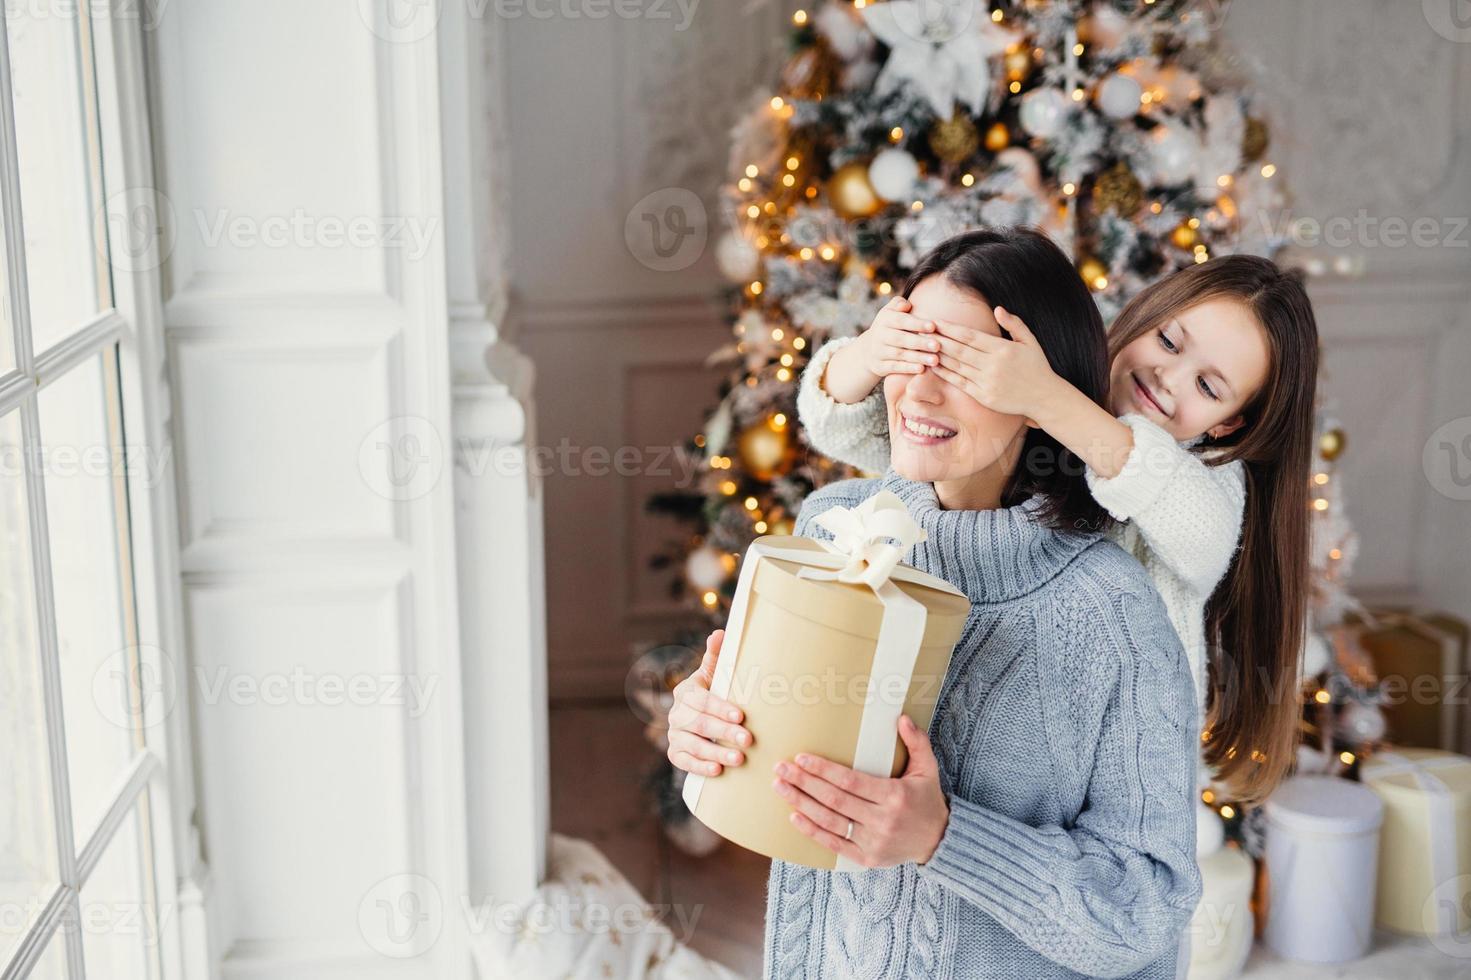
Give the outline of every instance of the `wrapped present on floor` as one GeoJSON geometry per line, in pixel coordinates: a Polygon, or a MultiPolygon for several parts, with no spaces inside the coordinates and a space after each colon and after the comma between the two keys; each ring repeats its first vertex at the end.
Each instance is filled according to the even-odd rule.
{"type": "Polygon", "coordinates": [[[1202,804],[1197,808],[1197,856],[1203,887],[1202,895],[1187,930],[1190,938],[1188,980],[1230,980],[1240,975],[1249,956],[1255,934],[1254,919],[1251,907],[1256,876],[1255,862],[1240,847],[1222,844],[1223,829],[1220,815],[1213,809],[1202,804]]]}
{"type": "Polygon", "coordinates": [[[1383,805],[1372,791],[1356,783],[1332,776],[1298,775],[1284,781],[1264,804],[1266,845],[1265,860],[1269,892],[1264,933],[1265,943],[1281,957],[1309,962],[1334,963],[1361,958],[1368,952],[1372,942],[1379,831],[1383,816],[1383,805]]]}
{"type": "Polygon", "coordinates": [[[1400,608],[1375,609],[1363,624],[1357,641],[1372,659],[1374,672],[1385,694],[1383,709],[1390,737],[1397,745],[1454,751],[1471,747],[1464,742],[1471,719],[1464,718],[1468,696],[1468,624],[1449,615],[1400,608]]]}
{"type": "Polygon", "coordinates": [[[742,707],[754,745],[742,747],[747,760],[713,777],[689,774],[682,796],[696,818],[727,839],[766,856],[821,869],[852,872],[863,869],[808,837],[789,822],[790,805],[771,788],[773,764],[804,751],[879,777],[899,776],[908,760],[897,726],[900,714],[908,714],[923,732],[930,725],[954,648],[970,610],[969,600],[950,584],[898,562],[925,535],[894,493],[883,491],[854,508],[834,507],[813,520],[835,534],[831,543],[803,537],[765,536],[753,542],[744,557],[711,692],[742,707]]]}
{"type": "Polygon", "coordinates": [[[1379,925],[1403,933],[1427,936],[1444,936],[1471,929],[1471,814],[1471,759],[1439,750],[1405,748],[1379,752],[1363,764],[1360,777],[1383,801],[1385,816],[1381,833],[1376,918],[1379,925]]]}

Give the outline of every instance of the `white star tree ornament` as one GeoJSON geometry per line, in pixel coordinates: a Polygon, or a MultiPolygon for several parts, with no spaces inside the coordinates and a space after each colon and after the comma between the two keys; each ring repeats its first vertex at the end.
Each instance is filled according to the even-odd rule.
{"type": "Polygon", "coordinates": [[[991,60],[1004,52],[1018,37],[992,21],[984,0],[892,0],[867,6],[863,11],[868,28],[892,50],[875,84],[881,96],[900,88],[909,88],[924,96],[940,119],[950,119],[957,99],[974,114],[980,114],[993,88],[991,60]]]}

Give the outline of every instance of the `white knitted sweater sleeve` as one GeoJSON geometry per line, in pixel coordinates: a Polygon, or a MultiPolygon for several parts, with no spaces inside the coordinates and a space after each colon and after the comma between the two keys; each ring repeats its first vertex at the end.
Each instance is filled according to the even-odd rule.
{"type": "Polygon", "coordinates": [[[820,380],[832,355],[857,337],[831,339],[814,354],[800,379],[797,402],[799,419],[806,430],[808,441],[823,455],[873,473],[882,473],[888,468],[890,457],[887,411],[881,384],[859,403],[845,404],[835,401],[820,385],[820,380]]]}
{"type": "Polygon", "coordinates": [[[1244,466],[1238,461],[1212,467],[1153,422],[1139,415],[1127,414],[1119,418],[1133,431],[1134,446],[1119,473],[1107,479],[1090,467],[1085,468],[1085,478],[1096,500],[1118,521],[1132,521],[1151,551],[1203,600],[1207,599],[1228,571],[1240,539],[1246,494],[1244,466]]]}

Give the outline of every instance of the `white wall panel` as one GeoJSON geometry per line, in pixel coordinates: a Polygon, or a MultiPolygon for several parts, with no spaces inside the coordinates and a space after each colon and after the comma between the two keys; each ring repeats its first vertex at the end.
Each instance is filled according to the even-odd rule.
{"type": "Polygon", "coordinates": [[[375,56],[375,35],[366,28],[357,3],[302,3],[291,0],[266,0],[253,4],[181,3],[164,14],[160,81],[165,91],[179,91],[167,129],[168,194],[176,220],[175,283],[177,291],[253,293],[383,291],[386,265],[380,245],[347,245],[346,227],[375,228],[384,216],[383,166],[375,91],[381,80],[375,56]],[[339,224],[344,244],[335,244],[339,224]]]}
{"type": "Polygon", "coordinates": [[[455,554],[439,60],[435,28],[404,34],[388,0],[333,2],[179,0],[164,6],[153,46],[164,191],[175,218],[165,308],[189,637],[186,659],[205,794],[200,820],[212,885],[206,896],[216,973],[224,980],[347,977],[463,977],[470,971],[460,904],[467,892],[463,737],[455,554]],[[435,697],[416,712],[401,704],[328,704],[293,687],[283,705],[210,696],[206,687],[222,669],[255,682],[285,675],[397,687],[434,684],[435,697]],[[429,475],[408,489],[393,482],[396,466],[429,475]],[[208,238],[222,217],[239,229],[240,240],[208,238]]]}
{"type": "MultiPolygon", "coordinates": [[[[414,864],[417,852],[408,819],[413,791],[408,764],[413,719],[426,708],[401,682],[412,666],[403,662],[403,608],[409,597],[397,584],[292,588],[237,582],[192,585],[187,596],[195,657],[191,672],[191,695],[199,707],[201,757],[209,761],[203,776],[211,836],[221,872],[218,895],[237,938],[268,937],[284,942],[310,942],[341,956],[366,955],[356,916],[360,901],[378,881],[414,864]]],[[[445,696],[436,684],[422,688],[428,697],[445,696]]]]}
{"type": "Polygon", "coordinates": [[[358,447],[342,436],[356,431],[366,436],[383,420],[395,414],[389,396],[390,347],[384,339],[361,335],[310,345],[176,338],[173,353],[179,374],[180,426],[183,450],[190,462],[192,477],[185,506],[186,547],[205,538],[258,543],[284,539],[391,538],[395,535],[393,502],[378,493],[364,480],[358,447]]]}

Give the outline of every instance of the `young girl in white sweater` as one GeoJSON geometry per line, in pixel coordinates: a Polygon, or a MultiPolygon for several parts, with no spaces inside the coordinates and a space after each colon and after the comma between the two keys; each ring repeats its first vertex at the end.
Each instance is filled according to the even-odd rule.
{"type": "MultiPolygon", "coordinates": [[[[1308,588],[1309,478],[1318,354],[1316,322],[1300,278],[1261,258],[1230,255],[1177,272],[1141,293],[1118,315],[1109,337],[1110,375],[1106,410],[1058,377],[1023,321],[999,307],[994,312],[1003,338],[950,323],[916,318],[905,298],[891,300],[861,336],[832,340],[816,352],[799,383],[798,411],[812,445],[827,456],[878,473],[889,465],[890,437],[936,445],[952,435],[942,420],[901,418],[889,420],[880,384],[886,374],[931,372],[995,411],[1025,416],[1084,461],[1088,488],[1119,523],[1109,533],[1146,567],[1189,656],[1203,726],[1200,782],[1219,779],[1237,800],[1263,799],[1288,771],[1296,738],[1298,662],[1305,626],[1308,588]]],[[[1023,465],[1057,465],[1040,458],[1023,465]]]]}

